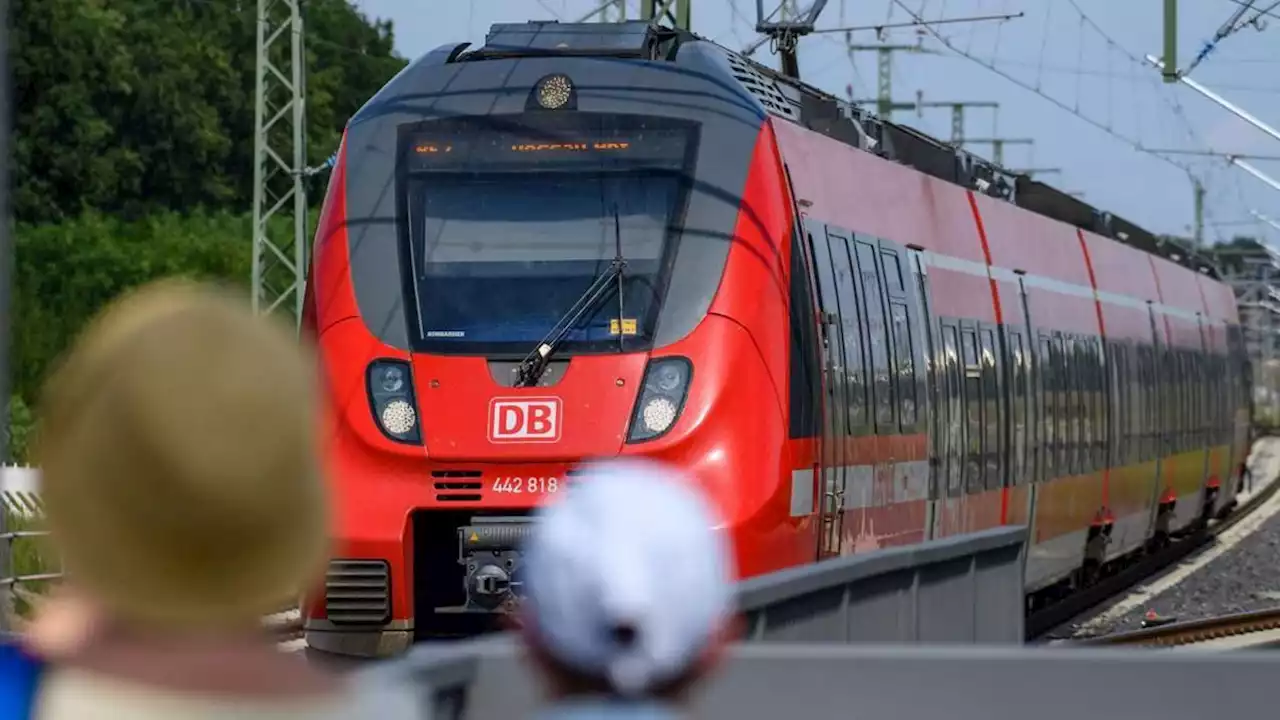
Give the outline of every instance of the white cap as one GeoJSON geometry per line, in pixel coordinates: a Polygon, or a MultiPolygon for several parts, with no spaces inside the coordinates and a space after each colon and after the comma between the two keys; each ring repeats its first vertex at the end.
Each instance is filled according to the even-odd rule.
{"type": "Polygon", "coordinates": [[[696,487],[676,470],[649,462],[629,460],[598,463],[576,478],[573,487],[539,511],[539,523],[526,548],[525,584],[535,639],[543,650],[570,668],[608,679],[617,693],[640,695],[657,683],[675,679],[698,658],[731,612],[733,599],[733,561],[726,537],[715,528],[720,520],[696,487]],[[631,643],[621,643],[615,636],[619,627],[635,631],[631,643]]]}

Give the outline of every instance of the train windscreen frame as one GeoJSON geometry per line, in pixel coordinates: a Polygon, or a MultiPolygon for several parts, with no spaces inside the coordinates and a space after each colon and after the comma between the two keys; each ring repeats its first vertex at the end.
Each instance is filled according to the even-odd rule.
{"type": "Polygon", "coordinates": [[[514,358],[526,356],[614,260],[619,248],[626,265],[619,282],[569,331],[559,345],[558,356],[650,350],[688,204],[699,127],[695,122],[661,117],[581,112],[529,112],[518,115],[454,118],[401,125],[398,210],[410,334],[416,352],[514,358]]]}

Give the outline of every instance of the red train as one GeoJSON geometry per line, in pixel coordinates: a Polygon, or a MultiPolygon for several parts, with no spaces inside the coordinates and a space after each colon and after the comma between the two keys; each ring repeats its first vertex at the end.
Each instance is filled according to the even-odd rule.
{"type": "Polygon", "coordinates": [[[321,650],[364,655],[396,653],[416,640],[481,632],[520,598],[520,544],[531,508],[572,481],[584,458],[640,454],[684,466],[720,501],[745,576],[841,555],[1019,522],[1033,529],[1027,571],[1029,598],[1087,583],[1098,568],[1186,530],[1231,507],[1247,446],[1246,363],[1233,295],[1209,264],[1131,224],[904,127],[887,123],[693,35],[636,24],[615,25],[494,25],[484,47],[449,46],[424,56],[389,82],[350,122],[331,179],[315,245],[303,325],[317,339],[334,403],[324,429],[337,502],[337,551],[326,580],[304,603],[309,644],[321,650]]]}

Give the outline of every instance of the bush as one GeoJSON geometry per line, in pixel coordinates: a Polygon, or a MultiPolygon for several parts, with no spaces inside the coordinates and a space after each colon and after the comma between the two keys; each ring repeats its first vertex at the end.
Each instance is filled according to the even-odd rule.
{"type": "MultiPolygon", "coordinates": [[[[12,340],[12,389],[30,407],[36,407],[39,388],[52,363],[68,347],[85,324],[111,300],[131,288],[162,277],[177,276],[225,281],[248,289],[251,270],[252,216],[223,213],[199,213],[187,216],[164,212],[135,221],[126,221],[90,213],[69,222],[37,226],[19,225],[16,232],[12,340]]],[[[272,229],[275,237],[286,237],[292,226],[290,217],[280,217],[272,229]]],[[[317,213],[310,214],[313,228],[317,213]]]]}

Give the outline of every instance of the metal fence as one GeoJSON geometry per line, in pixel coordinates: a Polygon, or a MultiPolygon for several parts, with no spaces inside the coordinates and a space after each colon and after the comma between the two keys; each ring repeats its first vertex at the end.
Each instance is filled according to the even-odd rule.
{"type": "Polygon", "coordinates": [[[47,536],[47,531],[40,528],[43,518],[43,507],[38,490],[38,470],[30,467],[5,465],[0,467],[0,540],[0,630],[5,628],[14,609],[14,595],[21,592],[23,586],[30,583],[53,580],[61,577],[61,562],[45,553],[41,553],[36,544],[40,538],[47,536]]]}
{"type": "MultiPolygon", "coordinates": [[[[838,706],[832,698],[849,703],[847,679],[862,672],[855,661],[839,661],[839,670],[815,671],[831,658],[841,658],[839,646],[860,643],[969,643],[1017,645],[1023,641],[1023,584],[1026,530],[1020,527],[1007,527],[924,544],[847,557],[751,579],[739,584],[738,603],[748,622],[745,644],[734,651],[728,670],[702,701],[705,717],[782,717],[801,711],[810,715],[817,702],[834,711],[831,717],[847,715],[852,708],[871,718],[857,702],[838,706]],[[792,678],[808,674],[808,678],[792,684],[792,678]]],[[[411,683],[420,689],[423,701],[434,706],[434,717],[473,719],[525,716],[539,701],[537,687],[512,636],[506,635],[456,644],[418,646],[407,658],[380,665],[371,671],[370,680],[381,683],[411,683]]],[[[881,687],[860,683],[859,687],[888,699],[893,688],[930,696],[933,690],[909,676],[881,687]]],[[[904,717],[903,713],[891,712],[884,716],[904,717]]]]}

